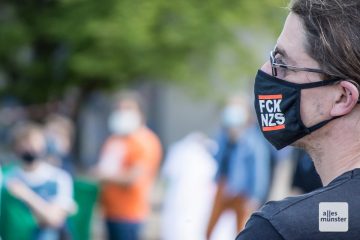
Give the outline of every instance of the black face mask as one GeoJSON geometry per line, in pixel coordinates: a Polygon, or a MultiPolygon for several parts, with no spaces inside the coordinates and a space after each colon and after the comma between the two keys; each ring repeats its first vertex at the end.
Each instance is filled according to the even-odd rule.
{"type": "Polygon", "coordinates": [[[24,153],[20,153],[19,156],[24,163],[29,164],[33,163],[38,157],[37,155],[29,152],[22,152],[24,153]]]}
{"type": "Polygon", "coordinates": [[[255,108],[259,124],[266,139],[279,150],[318,129],[337,117],[323,121],[310,127],[306,127],[303,123],[300,114],[301,90],[329,85],[339,81],[341,78],[337,78],[310,83],[300,84],[289,82],[272,76],[260,70],[259,70],[256,77],[254,89],[255,97],[255,108]]]}

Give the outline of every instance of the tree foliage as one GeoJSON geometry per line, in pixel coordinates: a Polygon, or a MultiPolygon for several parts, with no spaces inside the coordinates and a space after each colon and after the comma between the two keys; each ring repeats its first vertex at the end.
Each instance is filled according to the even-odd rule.
{"type": "Polygon", "coordinates": [[[125,85],[138,81],[163,79],[169,81],[182,81],[206,78],[220,45],[232,49],[239,48],[246,56],[248,65],[253,61],[251,53],[247,52],[246,44],[240,41],[236,33],[252,29],[257,31],[278,32],[284,13],[280,8],[284,3],[278,0],[203,0],[100,0],[8,0],[0,3],[0,93],[15,95],[27,103],[45,102],[58,98],[70,87],[76,87],[86,92],[92,89],[112,89],[117,86],[125,85]]]}

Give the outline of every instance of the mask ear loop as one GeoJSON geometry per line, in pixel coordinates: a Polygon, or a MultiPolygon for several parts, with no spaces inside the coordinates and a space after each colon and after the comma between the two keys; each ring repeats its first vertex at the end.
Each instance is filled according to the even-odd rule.
{"type": "MultiPolygon", "coordinates": [[[[327,120],[326,120],[315,125],[308,128],[307,129],[309,132],[310,133],[320,128],[325,125],[329,122],[336,119],[341,117],[342,116],[338,116],[331,119],[327,120]]],[[[356,82],[353,80],[344,80],[342,81],[347,81],[351,83],[356,86],[357,89],[360,94],[360,85],[356,82]]],[[[360,102],[360,95],[359,98],[357,101],[358,105],[360,102]]],[[[341,82],[341,80],[338,81],[341,82]]]]}

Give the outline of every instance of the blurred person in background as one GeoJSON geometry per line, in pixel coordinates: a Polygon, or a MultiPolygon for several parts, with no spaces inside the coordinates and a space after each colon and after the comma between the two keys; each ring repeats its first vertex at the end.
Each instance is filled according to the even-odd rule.
{"type": "Polygon", "coordinates": [[[26,123],[16,128],[14,134],[14,148],[15,152],[21,161],[21,165],[14,168],[6,175],[5,184],[9,192],[28,206],[38,222],[38,227],[35,231],[31,239],[42,240],[56,240],[68,236],[68,230],[65,223],[68,216],[76,211],[76,207],[73,198],[73,185],[72,180],[69,174],[57,167],[50,165],[44,161],[46,144],[43,129],[38,125],[31,123],[26,123]]]}
{"type": "Polygon", "coordinates": [[[74,124],[70,119],[65,116],[58,114],[53,114],[48,116],[45,122],[45,133],[47,144],[47,154],[49,162],[63,169],[73,175],[74,173],[73,158],[71,153],[74,135],[74,124]]]}
{"type": "Polygon", "coordinates": [[[162,151],[161,144],[157,136],[150,129],[145,126],[145,118],[140,97],[136,92],[124,92],[115,99],[114,109],[109,118],[109,128],[112,134],[106,141],[103,146],[99,162],[95,170],[96,176],[102,184],[101,201],[106,221],[108,235],[108,239],[115,240],[135,240],[140,239],[141,228],[150,210],[149,194],[155,178],[162,156],[162,151]]]}
{"type": "Polygon", "coordinates": [[[218,140],[219,150],[216,156],[218,163],[218,170],[216,178],[218,186],[217,192],[207,230],[207,239],[210,239],[214,228],[219,218],[225,210],[231,210],[236,213],[237,227],[238,231],[243,229],[245,223],[251,212],[257,209],[266,199],[269,187],[270,177],[270,167],[271,155],[269,146],[263,139],[257,126],[254,126],[248,101],[245,97],[236,96],[229,99],[222,115],[222,119],[223,129],[218,140]]]}
{"type": "Polygon", "coordinates": [[[295,167],[292,184],[293,189],[293,193],[301,194],[310,192],[322,187],[322,183],[320,177],[316,171],[314,164],[309,154],[303,150],[294,148],[292,153],[295,163],[295,167]]]}
{"type": "Polygon", "coordinates": [[[206,237],[206,229],[208,220],[212,206],[212,201],[208,200],[213,199],[215,191],[215,184],[213,180],[216,172],[216,163],[213,154],[216,150],[216,143],[203,134],[198,132],[193,132],[188,135],[171,146],[168,153],[163,166],[161,175],[165,182],[165,194],[162,212],[161,227],[161,240],[204,240],[206,237]]]}

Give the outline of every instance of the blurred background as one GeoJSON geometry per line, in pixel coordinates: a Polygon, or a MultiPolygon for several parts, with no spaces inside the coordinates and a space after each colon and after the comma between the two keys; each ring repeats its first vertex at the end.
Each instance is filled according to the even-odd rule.
{"type": "Polygon", "coordinates": [[[278,152],[266,143],[257,129],[252,106],[252,84],[257,70],[268,58],[268,54],[275,44],[287,14],[285,0],[259,0],[255,1],[211,0],[206,1],[190,0],[173,1],[157,0],[45,0],[9,1],[5,0],[0,2],[0,161],[2,169],[1,239],[184,239],[188,240],[215,239],[233,239],[242,228],[249,214],[259,208],[265,201],[309,191],[321,185],[308,156],[300,151],[289,149],[278,152]],[[77,206],[74,211],[60,207],[65,220],[55,225],[38,208],[57,204],[53,195],[66,194],[77,206]],[[144,205],[149,205],[151,211],[138,217],[108,213],[117,209],[116,202],[127,212],[134,208],[129,197],[138,184],[147,187],[144,194],[136,195],[144,205]],[[37,165],[29,165],[29,153],[35,159],[47,164],[71,179],[71,183],[68,187],[63,179],[54,181],[54,175],[45,177],[39,183],[30,179],[37,175],[37,165]],[[41,129],[45,144],[39,151],[35,151],[33,136],[34,128],[41,129]],[[132,137],[137,130],[145,127],[156,138],[152,144],[149,135],[140,135],[132,143],[132,137]],[[114,237],[121,228],[138,233],[138,237],[114,237]],[[34,234],[49,228],[63,231],[57,236],[34,234]],[[55,182],[58,190],[51,191],[42,183],[55,182]],[[134,131],[120,132],[120,121],[134,131]],[[138,159],[132,155],[126,155],[131,151],[143,153],[138,159]],[[123,117],[130,110],[139,117],[123,117]],[[19,134],[18,127],[31,129],[19,134]],[[63,193],[61,189],[71,189],[73,194],[63,193]],[[103,201],[104,191],[111,201],[103,201]],[[24,184],[13,184],[15,178],[24,184]],[[154,159],[152,167],[146,159],[154,159]],[[136,125],[138,118],[143,120],[136,125]]]}

